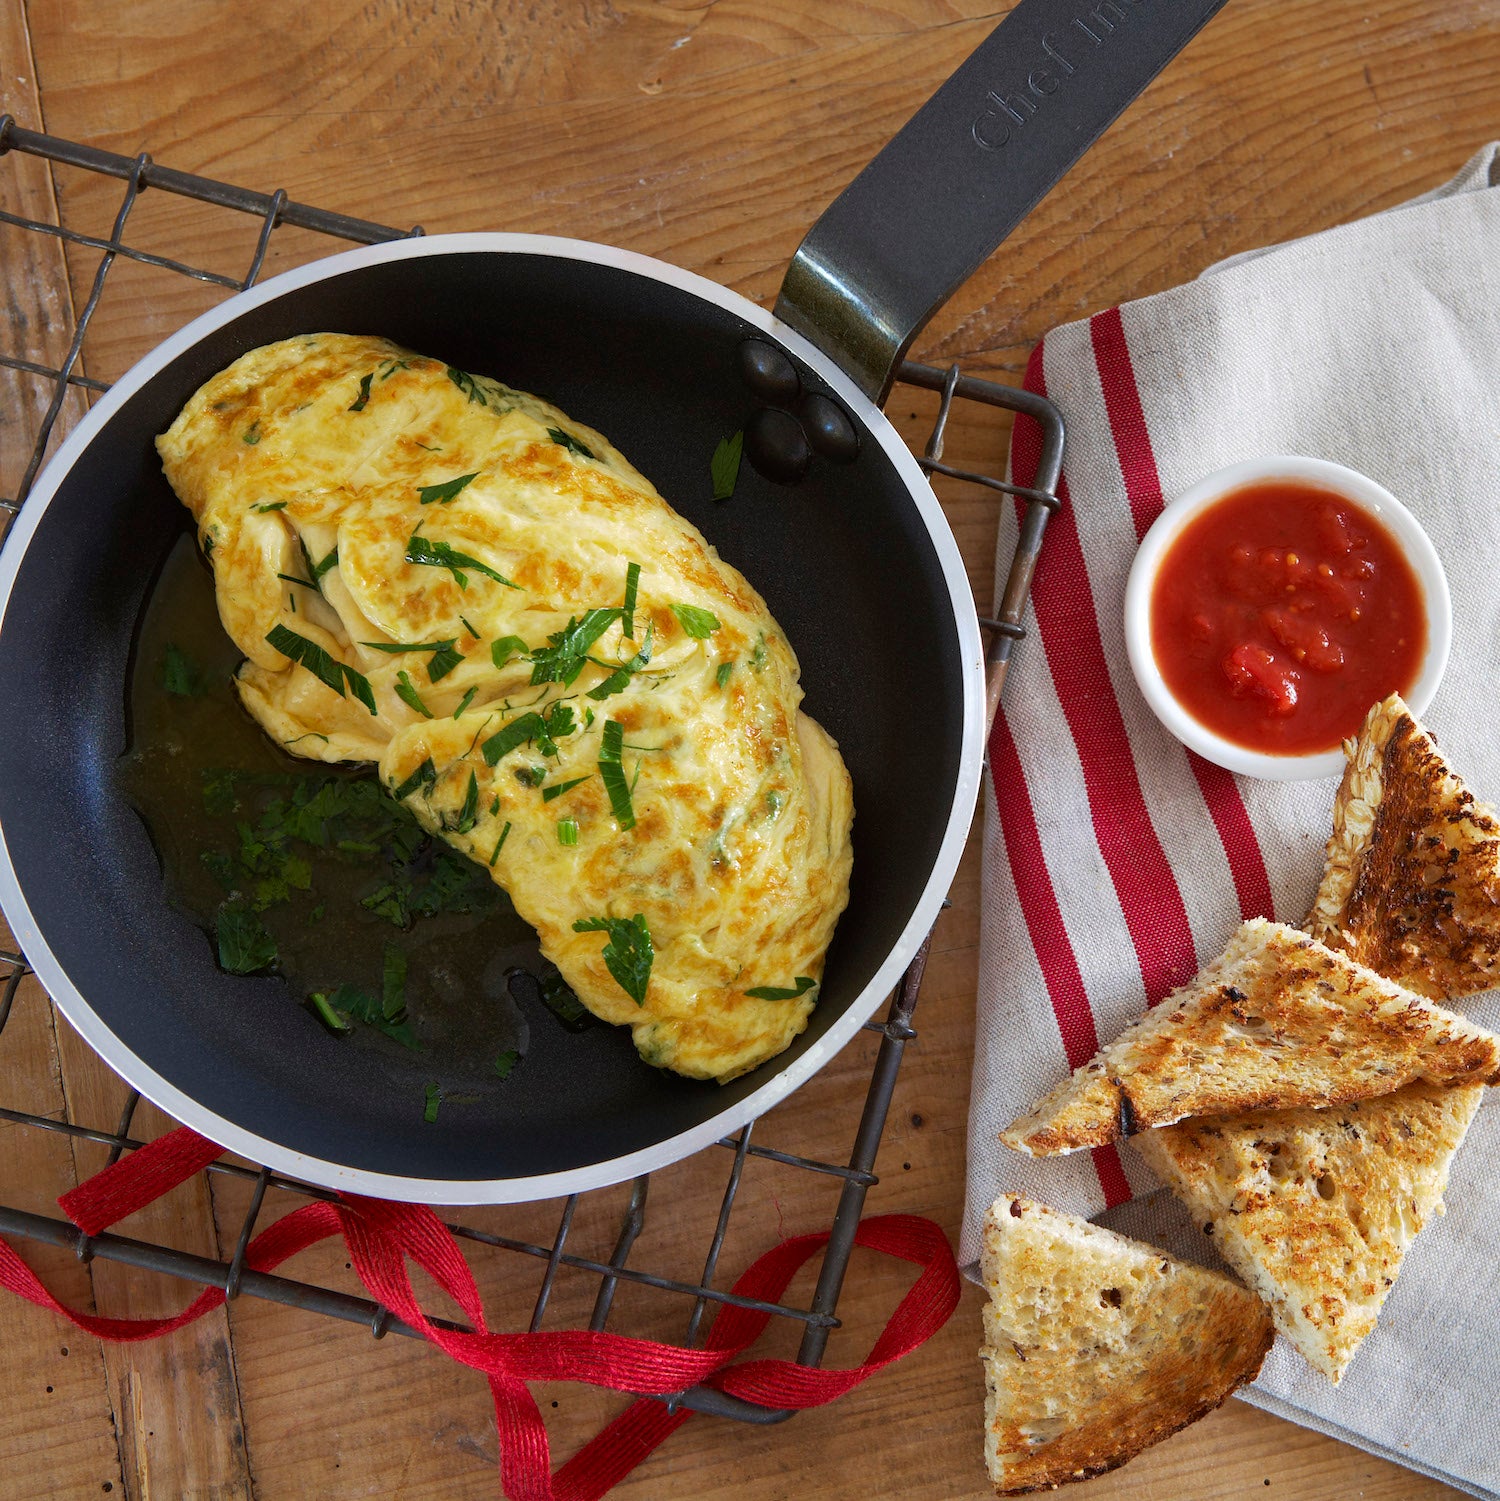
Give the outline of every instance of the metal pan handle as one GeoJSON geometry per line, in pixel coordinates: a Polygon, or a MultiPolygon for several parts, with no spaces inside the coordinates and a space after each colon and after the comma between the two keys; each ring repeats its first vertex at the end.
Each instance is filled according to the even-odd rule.
{"type": "Polygon", "coordinates": [[[808,232],[788,269],[774,312],[832,356],[876,402],[884,399],[906,349],[927,321],[1225,2],[1212,0],[1023,0],[830,206],[808,232]]]}

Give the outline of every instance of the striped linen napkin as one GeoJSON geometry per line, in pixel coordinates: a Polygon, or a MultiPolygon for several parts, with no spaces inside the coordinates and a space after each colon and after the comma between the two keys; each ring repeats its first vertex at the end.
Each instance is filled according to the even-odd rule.
{"type": "MultiPolygon", "coordinates": [[[[997,1132],[1134,1018],[1214,958],[1243,918],[1266,915],[1300,924],[1318,883],[1337,782],[1269,783],[1233,776],[1187,751],[1157,723],[1132,681],[1123,639],[1123,588],[1137,542],[1170,499],[1213,470],[1259,454],[1298,453],[1339,461],[1378,479],[1412,510],[1432,538],[1450,580],[1455,636],[1445,680],[1424,719],[1478,797],[1500,803],[1500,142],[1481,150],[1452,182],[1399,208],[1215,266],[1193,283],[1052,330],[1033,353],[1025,383],[1055,400],[1069,425],[1062,509],[1050,524],[1032,596],[1028,629],[989,748],[978,1015],[961,1264],[977,1260],[981,1217],[998,1192],[1013,1191],[1110,1222],[1204,1261],[1213,1253],[1127,1144],[1035,1161],[1000,1146],[997,1132]]],[[[1500,1321],[1500,1091],[1492,1091],[1452,1169],[1448,1214],[1423,1232],[1373,1334],[1337,1392],[1279,1342],[1249,1399],[1484,1495],[1500,1495],[1500,1385],[1488,1376],[1500,1321]]],[[[1036,429],[1018,421],[1010,465],[1023,484],[1036,464],[1036,429]]],[[[1500,1029],[1500,994],[1463,1003],[1473,1020],[1500,1029]]],[[[1002,579],[1015,539],[1009,515],[998,548],[1002,579]]]]}

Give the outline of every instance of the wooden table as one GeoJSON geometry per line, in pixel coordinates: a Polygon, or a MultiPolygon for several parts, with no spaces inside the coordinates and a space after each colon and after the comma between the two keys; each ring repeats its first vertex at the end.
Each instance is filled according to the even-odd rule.
{"type": "MultiPolygon", "coordinates": [[[[993,25],[996,7],[974,0],[582,0],[478,5],[329,0],[318,7],[175,0],[0,1],[0,105],[27,126],[397,225],[542,231],[610,241],[687,266],[768,304],[804,227],[993,25]]],[[[1493,4],[1390,0],[1235,0],[941,314],[919,342],[918,357],[1016,381],[1031,344],[1051,325],[1184,280],[1213,260],[1394,203],[1445,178],[1496,129],[1500,15],[1493,4]]],[[[425,1348],[246,1299],[163,1343],[105,1347],[27,1305],[0,1298],[0,1497],[474,1497],[494,1495],[496,1442],[484,1383],[425,1348]]],[[[960,1312],[927,1348],[831,1407],[767,1430],[696,1418],[616,1492],[623,1497],[982,1497],[977,1293],[967,1289],[960,1312]]],[[[960,1217],[979,902],[979,861],[972,843],[942,922],[870,1209],[929,1214],[955,1235],[960,1217]]],[[[1434,1498],[1458,1493],[1236,1403],[1088,1490],[1095,1497],[1434,1498]]],[[[7,1104],[112,1121],[122,1090],[29,983],[0,1050],[7,1104]]],[[[60,353],[98,257],[92,249],[2,241],[6,341],[60,353]]],[[[108,380],[220,294],[144,266],[117,269],[86,350],[88,373],[108,380]]],[[[834,1156],[846,1150],[871,1053],[864,1037],[762,1128],[773,1145],[834,1156]]],[[[254,243],[248,220],[148,193],[132,230],[183,259],[242,275],[254,243]]],[[[659,1176],[651,1258],[694,1274],[726,1165],[715,1152],[659,1176]]],[[[28,1246],[24,1253],[62,1297],[115,1314],[166,1313],[184,1300],[180,1287],[28,1246]]],[[[39,1210],[100,1161],[98,1150],[0,1126],[0,1199],[39,1210]]],[[[724,1263],[734,1274],[778,1236],[825,1226],[833,1198],[773,1172],[748,1189],[724,1263]]],[[[6,205],[106,234],[118,186],[12,159],[0,165],[6,205]]],[[[194,1184],[126,1228],[223,1255],[244,1194],[194,1184]]],[[[857,1360],[907,1282],[899,1271],[857,1257],[830,1359],[857,1360]]],[[[997,505],[980,493],[942,492],[980,600],[989,600],[997,505]]],[[[569,1453],[621,1404],[587,1389],[539,1392],[559,1456],[569,1453]]],[[[18,430],[35,414],[36,384],[8,377],[0,394],[0,491],[14,493],[18,430]]],[[[682,1310],[668,1299],[623,1299],[614,1328],[679,1339],[682,1310]]],[[[488,1262],[480,1274],[496,1328],[524,1322],[532,1289],[488,1262]]],[[[949,448],[977,466],[1001,463],[1006,433],[966,417],[949,448]]],[[[593,1286],[562,1279],[549,1326],[583,1321],[593,1286]]],[[[285,231],[274,243],[271,270],[317,253],[312,237],[285,231]]],[[[892,415],[916,439],[933,404],[903,396],[892,415]]],[[[575,1244],[606,1233],[616,1202],[585,1211],[575,1244]]],[[[341,1254],[306,1256],[307,1275],[345,1278],[341,1254]]],[[[503,1222],[545,1235],[546,1214],[523,1209],[503,1222]]],[[[1025,693],[1030,648],[1024,648],[1010,691],[1025,693]]]]}

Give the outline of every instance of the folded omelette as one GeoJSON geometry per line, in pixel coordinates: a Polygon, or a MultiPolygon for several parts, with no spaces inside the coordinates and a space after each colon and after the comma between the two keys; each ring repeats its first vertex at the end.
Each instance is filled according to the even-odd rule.
{"type": "Polygon", "coordinates": [[[807,1025],[835,924],[848,899],[852,812],[850,780],[832,738],[800,709],[799,663],[760,596],[605,438],[540,399],[375,338],[317,333],[254,349],[200,388],[157,444],[168,480],[192,513],[212,566],[221,621],[245,657],[235,685],[248,712],[288,751],[313,760],[375,762],[384,785],[432,832],[490,870],[581,1001],[602,1020],[628,1026],[645,1061],[692,1077],[729,1080],[782,1051],[807,1025]]]}

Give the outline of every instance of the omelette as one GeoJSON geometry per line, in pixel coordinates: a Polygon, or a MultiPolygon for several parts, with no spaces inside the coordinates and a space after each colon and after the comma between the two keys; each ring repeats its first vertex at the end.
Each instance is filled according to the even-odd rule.
{"type": "Polygon", "coordinates": [[[644,1061],[694,1078],[730,1080],[781,1052],[807,1026],[835,925],[848,900],[853,812],[850,780],[832,738],[800,709],[799,663],[761,597],[604,437],[539,398],[372,337],[315,333],[255,349],[205,383],[157,443],[168,480],[194,517],[225,628],[245,658],[235,684],[246,710],[287,751],[312,760],[368,763],[425,828],[489,870],[585,1007],[608,1023],[628,1026],[644,1061]]]}

